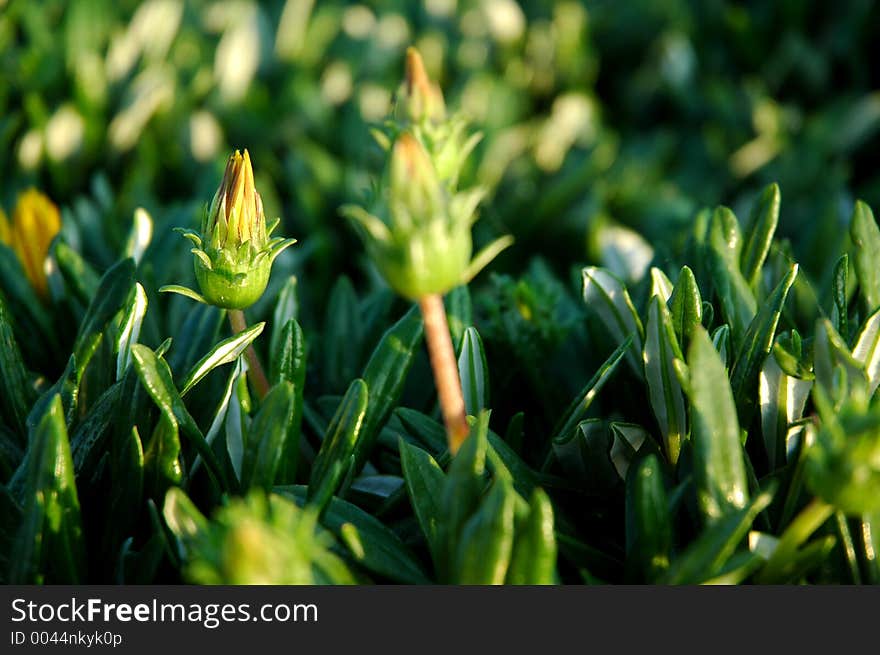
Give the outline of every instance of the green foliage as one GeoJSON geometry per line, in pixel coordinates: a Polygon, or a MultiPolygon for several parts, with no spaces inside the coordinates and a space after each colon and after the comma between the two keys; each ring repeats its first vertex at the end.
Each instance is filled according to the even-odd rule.
{"type": "MultiPolygon", "coordinates": [[[[219,3],[0,0],[0,171],[0,207],[10,215],[18,193],[37,185],[61,207],[62,227],[41,263],[49,291],[38,295],[0,227],[0,581],[32,583],[823,583],[879,583],[880,255],[878,147],[880,112],[873,61],[880,15],[876,2],[796,3],[588,2],[451,3],[389,2],[356,7],[340,0],[219,3]],[[457,221],[468,228],[466,247],[451,247],[425,231],[408,258],[430,246],[445,302],[472,434],[453,458],[447,449],[417,306],[395,297],[338,208],[361,201],[386,156],[370,133],[397,136],[382,119],[417,110],[394,105],[409,44],[419,48],[447,103],[468,120],[413,125],[445,190],[480,189],[482,195],[457,198],[457,221]],[[262,204],[300,244],[277,254],[265,292],[246,309],[249,328],[233,333],[226,311],[158,290],[197,288],[192,255],[172,227],[197,228],[231,151],[246,146],[253,155],[262,204]],[[503,233],[516,242],[472,279],[468,261],[503,233]],[[267,368],[268,394],[252,383],[249,347],[267,368]]],[[[398,169],[397,201],[415,203],[403,175],[398,169]]],[[[427,200],[449,212],[452,193],[427,200]]],[[[396,271],[397,287],[425,287],[396,271]]]]}

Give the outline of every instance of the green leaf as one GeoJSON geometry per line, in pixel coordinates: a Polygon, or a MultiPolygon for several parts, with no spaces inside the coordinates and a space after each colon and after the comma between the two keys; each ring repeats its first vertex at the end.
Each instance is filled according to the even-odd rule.
{"type": "Polygon", "coordinates": [[[847,390],[840,390],[852,395],[856,394],[860,395],[866,394],[868,382],[864,369],[863,363],[853,357],[846,345],[831,323],[828,319],[817,320],[815,336],[813,342],[813,363],[816,383],[824,388],[826,392],[836,397],[835,370],[842,370],[846,375],[847,390]]]}
{"type": "Polygon", "coordinates": [[[204,296],[193,290],[181,285],[164,285],[157,290],[161,293],[173,293],[181,295],[196,301],[201,304],[210,305],[210,304],[204,296]]]}
{"type": "Polygon", "coordinates": [[[303,331],[296,319],[290,318],[284,328],[274,349],[270,364],[270,379],[273,385],[285,381],[292,383],[294,388],[294,411],[285,445],[285,452],[277,480],[283,483],[291,483],[295,481],[298,464],[301,439],[301,428],[304,411],[304,395],[307,355],[307,345],[303,331]]]}
{"type": "Polygon", "coordinates": [[[439,525],[443,518],[441,499],[446,481],[446,476],[431,455],[420,448],[409,444],[401,437],[399,444],[402,469],[404,478],[412,507],[430,549],[436,561],[442,546],[439,541],[439,525]]]}
{"type": "Polygon", "coordinates": [[[4,299],[0,295],[0,390],[0,418],[15,431],[18,445],[24,446],[26,442],[26,419],[36,395],[28,379],[27,372],[13,332],[9,314],[4,299]]]}
{"type": "Polygon", "coordinates": [[[84,305],[88,305],[96,296],[100,281],[100,277],[90,265],[79,254],[63,241],[59,239],[54,242],[51,251],[63,279],[65,287],[84,305]]]}
{"type": "Polygon", "coordinates": [[[706,522],[711,525],[728,514],[746,506],[748,499],[748,488],[736,409],[724,366],[704,329],[699,327],[695,332],[689,349],[687,362],[690,373],[689,395],[691,408],[694,477],[699,504],[706,522]]]}
{"type": "Polygon", "coordinates": [[[785,301],[797,275],[798,266],[794,263],[785,277],[762,305],[760,310],[749,326],[741,342],[730,375],[730,385],[734,395],[741,424],[746,426],[750,423],[756,403],[760,370],[767,356],[771,351],[777,327],[785,301]]]}
{"type": "Polygon", "coordinates": [[[298,282],[296,276],[290,275],[281,288],[272,315],[270,343],[270,352],[278,353],[284,330],[291,319],[297,320],[299,312],[299,300],[297,290],[298,282]]]}
{"type": "Polygon", "coordinates": [[[708,257],[709,267],[716,292],[719,298],[724,319],[730,326],[734,347],[739,346],[757,310],[756,300],[740,270],[742,242],[739,226],[736,217],[730,209],[722,206],[714,211],[709,228],[709,250],[708,257]]]}
{"type": "Polygon", "coordinates": [[[714,578],[724,567],[746,535],[758,514],[768,506],[772,498],[772,492],[766,491],[757,495],[745,506],[729,513],[720,520],[703,530],[699,537],[673,562],[662,584],[698,584],[714,578]]]}
{"type": "Polygon", "coordinates": [[[340,393],[355,376],[360,359],[362,324],[357,297],[351,282],[347,276],[340,276],[330,294],[321,342],[322,346],[323,364],[321,370],[325,385],[331,393],[340,393]]]}
{"type": "Polygon", "coordinates": [[[144,388],[168,421],[178,424],[208,466],[210,472],[222,489],[226,490],[230,489],[230,484],[213,451],[185,406],[173,383],[170,369],[164,359],[142,344],[133,344],[132,349],[132,356],[135,369],[144,388]]]}
{"type": "Polygon", "coordinates": [[[445,428],[441,424],[420,412],[406,407],[398,407],[394,412],[407,434],[420,442],[429,452],[440,455],[448,452],[445,428]]]}
{"type": "Polygon", "coordinates": [[[326,431],[319,452],[315,459],[310,476],[308,499],[315,507],[323,508],[342,482],[349,470],[367,410],[369,394],[367,384],[361,379],[355,379],[350,385],[326,431]]]}
{"type": "Polygon", "coordinates": [[[456,584],[474,585],[503,584],[511,558],[514,538],[514,515],[516,494],[509,482],[503,479],[496,479],[485,498],[477,510],[463,525],[456,546],[452,582],[456,584]]]}
{"type": "Polygon", "coordinates": [[[29,438],[29,445],[24,463],[24,485],[21,500],[23,521],[19,527],[12,550],[9,580],[11,584],[38,583],[82,583],[86,580],[85,548],[80,508],[68,438],[60,396],[56,394],[52,398],[29,438]]]}
{"type": "Polygon", "coordinates": [[[868,396],[873,395],[880,383],[880,308],[866,319],[856,338],[852,353],[854,359],[862,364],[868,380],[868,396]]]}
{"type": "Polygon", "coordinates": [[[241,332],[222,341],[215,346],[193,366],[183,381],[180,393],[182,398],[211,371],[220,366],[231,363],[236,361],[262,332],[265,326],[265,322],[259,322],[247,328],[241,332]]]}
{"type": "Polygon", "coordinates": [[[219,338],[220,329],[224,322],[226,311],[213,306],[200,304],[193,307],[187,306],[185,317],[174,339],[174,349],[169,353],[168,360],[169,365],[177,376],[181,376],[193,366],[203,354],[212,348],[219,338]]]}
{"type": "Polygon", "coordinates": [[[241,481],[243,490],[259,487],[268,490],[274,485],[284,451],[284,444],[294,409],[294,391],[292,383],[282,382],[272,388],[263,400],[250,426],[244,452],[241,469],[241,481]]]}
{"type": "Polygon", "coordinates": [[[771,472],[786,461],[787,439],[790,426],[802,416],[810,390],[813,382],[785,374],[780,367],[775,356],[766,357],[759,376],[759,397],[762,432],[771,472]]]}
{"type": "Polygon", "coordinates": [[[751,214],[741,260],[741,269],[744,277],[750,286],[755,287],[758,283],[763,265],[771,246],[778,222],[780,203],[780,191],[778,185],[774,183],[766,186],[753,208],[751,214]]]}
{"type": "Polygon", "coordinates": [[[854,210],[850,226],[850,236],[855,247],[854,258],[855,269],[862,295],[869,314],[880,308],[880,269],[877,265],[880,260],[880,230],[877,225],[870,207],[862,201],[857,201],[854,210]]]}
{"type": "Polygon", "coordinates": [[[179,437],[179,431],[177,422],[167,415],[163,414],[155,427],[147,444],[143,457],[143,464],[146,487],[151,496],[158,499],[163,497],[168,488],[181,484],[183,477],[183,468],[181,462],[181,447],[179,437]]]}
{"type": "Polygon", "coordinates": [[[208,520],[196,507],[184,491],[176,487],[170,487],[165,494],[162,513],[168,527],[176,538],[179,550],[178,556],[183,558],[189,545],[208,529],[208,520]]]}
{"type": "Polygon", "coordinates": [[[651,280],[651,284],[650,297],[658,296],[661,297],[664,303],[670,302],[674,289],[673,284],[665,273],[660,269],[652,266],[650,270],[651,280]]]}
{"type": "Polygon", "coordinates": [[[592,378],[581,391],[559,420],[553,432],[551,443],[566,441],[570,438],[575,428],[592,404],[596,396],[614,372],[624,355],[628,353],[632,341],[627,337],[600,367],[592,378]]]}
{"type": "Polygon", "coordinates": [[[631,468],[626,481],[626,516],[627,536],[626,543],[628,559],[632,559],[640,572],[642,581],[651,583],[659,580],[669,567],[673,544],[673,533],[672,518],[669,511],[669,502],[663,480],[663,473],[660,461],[656,455],[650,455],[640,460],[631,468]]]}
{"type": "Polygon", "coordinates": [[[467,414],[474,416],[478,415],[481,410],[488,408],[490,396],[489,391],[488,366],[482,341],[475,327],[468,327],[464,332],[461,349],[458,359],[458,368],[467,414]]]}
{"type": "Polygon", "coordinates": [[[459,353],[465,329],[474,324],[471,296],[468,287],[464,285],[459,285],[446,294],[444,301],[454,351],[459,353]]]}
{"type": "Polygon", "coordinates": [[[643,358],[645,374],[651,406],[660,428],[667,457],[673,465],[677,463],[682,441],[687,437],[687,420],[683,390],[676,376],[673,363],[675,359],[684,360],[673,329],[671,316],[665,304],[659,296],[654,296],[649,305],[643,358]]]}
{"type": "Polygon", "coordinates": [[[111,455],[111,482],[114,492],[111,502],[111,520],[117,535],[128,534],[136,525],[143,498],[145,471],[145,456],[137,427],[133,427],[129,434],[129,438],[121,443],[113,440],[111,455]]]}
{"type": "Polygon", "coordinates": [[[485,411],[477,419],[476,425],[472,426],[471,433],[465,440],[450,464],[444,489],[440,498],[444,519],[439,523],[438,542],[442,545],[441,558],[437,565],[438,573],[441,581],[453,577],[454,557],[460,541],[459,536],[465,522],[477,510],[484,487],[484,478],[488,445],[488,432],[489,412],[485,411]]]}
{"type": "Polygon", "coordinates": [[[356,475],[364,465],[372,450],[381,428],[385,423],[394,408],[399,403],[405,381],[421,342],[423,333],[423,325],[418,308],[415,304],[406,314],[385,333],[370,358],[364,370],[363,378],[369,390],[369,401],[358,441],[355,450],[355,457],[352,475],[356,475]]]}
{"type": "Polygon", "coordinates": [[[116,379],[121,380],[131,360],[131,346],[138,341],[143,320],[146,313],[148,303],[146,293],[140,283],[135,283],[135,291],[132,295],[127,305],[123,310],[119,333],[116,344],[117,359],[116,366],[116,379]]]}
{"type": "Polygon", "coordinates": [[[142,207],[138,207],[134,210],[132,227],[124,251],[126,257],[131,257],[136,264],[139,264],[152,239],[153,233],[153,220],[150,214],[142,207]]]}
{"type": "Polygon", "coordinates": [[[516,529],[512,555],[506,577],[505,584],[522,585],[549,585],[555,583],[557,550],[555,537],[553,508],[549,498],[543,490],[537,489],[533,492],[529,505],[529,511],[527,516],[516,529]]]}
{"type": "Polygon", "coordinates": [[[609,426],[612,437],[612,443],[608,455],[619,477],[625,481],[630,466],[638,454],[646,455],[650,452],[660,455],[660,452],[648,431],[638,424],[613,421],[609,426]]]}
{"type": "MultiPolygon", "coordinates": [[[[378,519],[353,504],[333,496],[329,502],[321,518],[321,524],[336,535],[348,548],[350,555],[363,567],[394,582],[404,584],[430,584],[422,568],[410,550],[393,531],[378,519]]],[[[275,487],[275,492],[290,496],[299,504],[305,504],[307,493],[306,487],[299,485],[275,487]]]]}
{"type": "Polygon", "coordinates": [[[835,265],[832,277],[832,293],[834,305],[832,311],[832,315],[836,328],[845,341],[849,342],[849,316],[847,286],[848,281],[849,259],[848,254],[843,254],[835,265]]]}
{"type": "Polygon", "coordinates": [[[866,582],[870,584],[876,585],[880,584],[880,512],[872,514],[861,516],[860,525],[861,548],[865,565],[866,575],[866,582]]]}
{"type": "Polygon", "coordinates": [[[125,259],[112,266],[101,279],[100,284],[81,324],[76,338],[73,351],[76,364],[76,380],[81,380],[89,361],[97,349],[107,325],[110,321],[125,305],[134,286],[134,262],[130,259],[125,259]]]}
{"type": "Polygon", "coordinates": [[[19,345],[24,352],[28,361],[38,363],[42,368],[52,361],[51,356],[57,353],[60,357],[56,327],[27,279],[17,256],[12,249],[4,243],[0,243],[0,287],[13,320],[19,345]]]}
{"type": "Polygon", "coordinates": [[[696,280],[693,273],[689,267],[684,266],[681,270],[676,284],[669,302],[670,311],[673,328],[679,340],[684,344],[688,343],[695,328],[702,323],[702,300],[696,280]]]}
{"type": "Polygon", "coordinates": [[[583,298],[588,307],[594,311],[617,344],[628,342],[630,346],[626,353],[629,364],[638,375],[642,374],[641,354],[644,331],[640,320],[624,284],[610,272],[604,269],[593,267],[587,267],[582,270],[583,284],[583,298]]]}
{"type": "Polygon", "coordinates": [[[556,456],[563,468],[569,475],[578,480],[592,493],[604,493],[616,486],[619,480],[610,455],[613,439],[604,420],[592,419],[580,422],[569,438],[553,442],[553,448],[556,456]]]}

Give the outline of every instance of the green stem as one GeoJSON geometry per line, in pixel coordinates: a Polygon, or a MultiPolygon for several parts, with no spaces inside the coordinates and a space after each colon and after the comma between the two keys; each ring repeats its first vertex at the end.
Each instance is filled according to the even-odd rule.
{"type": "Polygon", "coordinates": [[[766,583],[781,583],[788,569],[795,563],[794,558],[800,545],[804,542],[831,517],[834,511],[833,507],[818,498],[814,498],[794,519],[781,536],[778,545],[759,576],[759,582],[766,583]]]}
{"type": "MultiPolygon", "coordinates": [[[[269,382],[255,350],[251,344],[247,349],[245,354],[248,364],[248,376],[258,396],[261,400],[266,396],[270,388],[269,382]]],[[[237,334],[245,330],[247,325],[243,311],[239,310],[229,310],[228,314],[231,327],[234,333],[237,334]]]]}

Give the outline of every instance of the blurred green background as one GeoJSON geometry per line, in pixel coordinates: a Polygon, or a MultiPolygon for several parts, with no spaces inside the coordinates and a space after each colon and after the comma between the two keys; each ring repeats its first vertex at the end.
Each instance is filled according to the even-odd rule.
{"type": "Polygon", "coordinates": [[[780,231],[810,276],[822,279],[842,246],[855,197],[880,207],[880,7],[869,0],[843,0],[833,3],[654,0],[592,1],[436,0],[362,3],[303,0],[184,2],[177,0],[0,0],[0,205],[10,212],[18,192],[34,184],[63,207],[65,237],[101,270],[117,258],[138,205],[147,208],[157,223],[156,246],[185,250],[185,244],[165,235],[170,225],[195,224],[218,183],[225,158],[232,148],[249,148],[269,216],[281,215],[284,233],[301,239],[281,266],[300,277],[302,302],[321,316],[328,292],[341,271],[349,274],[359,288],[378,284],[350,228],[337,214],[340,203],[358,199],[382,160],[366,126],[382,123],[401,78],[405,47],[415,43],[446,95],[448,106],[461,109],[484,135],[467,175],[492,189],[475,236],[480,244],[502,233],[513,233],[518,243],[491,268],[519,274],[538,256],[566,280],[575,265],[600,262],[635,283],[651,262],[671,270],[685,243],[694,214],[703,206],[727,203],[742,216],[765,183],[779,181],[783,198],[780,231]]]}

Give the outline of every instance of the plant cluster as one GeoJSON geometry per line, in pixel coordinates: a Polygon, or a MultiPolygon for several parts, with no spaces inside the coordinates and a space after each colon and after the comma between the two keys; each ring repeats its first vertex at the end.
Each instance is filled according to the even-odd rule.
{"type": "Polygon", "coordinates": [[[15,171],[0,194],[0,311],[0,578],[3,582],[228,583],[879,583],[880,547],[880,231],[868,203],[852,200],[852,189],[874,202],[878,186],[863,147],[880,121],[868,71],[834,47],[841,35],[864,39],[872,10],[861,7],[826,23],[823,54],[809,66],[799,56],[817,18],[808,10],[765,8],[766,18],[792,24],[785,47],[753,42],[757,17],[725,2],[708,14],[682,2],[638,3],[618,12],[588,3],[462,2],[458,15],[426,2],[423,29],[400,4],[381,14],[336,2],[199,3],[153,0],[138,6],[88,0],[72,4],[12,2],[0,18],[0,66],[25,82],[0,92],[0,146],[0,163],[15,171]],[[824,100],[837,70],[846,70],[854,94],[835,105],[824,100]],[[598,73],[598,50],[631,74],[626,83],[598,73]],[[71,72],[71,101],[49,114],[40,99],[68,94],[59,61],[71,72]],[[219,170],[221,131],[250,150],[236,151],[219,170]],[[627,69],[653,25],[661,27],[645,61],[627,69]],[[228,64],[237,50],[258,55],[243,68],[228,64]],[[391,79],[395,102],[370,80],[391,79]],[[53,21],[63,23],[65,39],[47,39],[53,21]],[[220,40],[209,66],[204,55],[212,34],[220,40]],[[759,65],[768,67],[753,85],[741,84],[759,65]],[[641,111],[668,116],[652,126],[641,111]],[[699,117],[703,132],[681,129],[699,117]]]}

